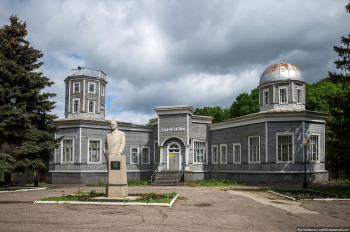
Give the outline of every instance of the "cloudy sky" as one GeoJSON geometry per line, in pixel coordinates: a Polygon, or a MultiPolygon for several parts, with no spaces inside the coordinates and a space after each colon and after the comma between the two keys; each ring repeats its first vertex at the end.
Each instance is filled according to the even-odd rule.
{"type": "Polygon", "coordinates": [[[0,25],[9,24],[9,15],[14,14],[27,23],[28,34],[27,38],[34,48],[41,50],[44,54],[41,72],[55,82],[54,86],[47,91],[57,93],[55,114],[64,118],[64,79],[70,74],[70,70],[79,66],[103,70],[107,75],[107,118],[122,121],[144,124],[151,118],[156,117],[153,108],[162,105],[190,105],[194,107],[215,106],[229,107],[237,95],[243,92],[248,92],[257,86],[262,72],[271,64],[282,61],[293,63],[300,68],[306,82],[312,83],[326,77],[329,70],[336,71],[333,62],[338,57],[333,50],[333,45],[339,45],[340,37],[349,34],[350,16],[344,9],[349,0],[239,0],[221,1],[197,0],[161,0],[133,1],[53,0],[31,1],[1,0],[0,5],[0,25]]]}

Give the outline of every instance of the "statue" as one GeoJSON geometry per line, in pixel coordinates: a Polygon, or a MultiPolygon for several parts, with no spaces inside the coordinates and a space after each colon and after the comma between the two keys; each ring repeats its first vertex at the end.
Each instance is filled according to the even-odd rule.
{"type": "Polygon", "coordinates": [[[125,147],[125,135],[122,131],[118,130],[118,126],[117,122],[113,121],[110,124],[111,132],[107,133],[104,145],[104,149],[103,149],[106,160],[106,164],[108,172],[107,191],[107,198],[123,198],[128,196],[127,174],[126,171],[126,156],[122,155],[125,147]]]}
{"type": "Polygon", "coordinates": [[[109,156],[112,155],[122,155],[123,152],[125,147],[125,133],[117,129],[118,125],[116,121],[111,121],[110,125],[111,131],[110,133],[107,133],[104,145],[104,147],[103,151],[105,156],[107,168],[108,169],[109,160],[109,156]]]}

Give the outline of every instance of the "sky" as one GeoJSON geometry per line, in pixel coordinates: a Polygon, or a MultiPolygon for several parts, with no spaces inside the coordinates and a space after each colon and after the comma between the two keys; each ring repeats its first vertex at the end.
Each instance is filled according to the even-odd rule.
{"type": "Polygon", "coordinates": [[[143,124],[156,117],[154,107],[169,105],[190,105],[194,108],[208,106],[229,107],[239,94],[250,91],[258,86],[261,74],[269,66],[277,62],[288,62],[297,66],[301,71],[305,82],[313,83],[327,76],[328,71],[337,71],[333,62],[338,58],[332,47],[340,45],[340,37],[348,35],[350,26],[350,14],[344,9],[349,0],[216,0],[149,0],[145,1],[89,0],[32,0],[1,0],[0,5],[0,25],[9,24],[9,16],[14,15],[27,23],[28,36],[26,38],[34,48],[42,51],[44,64],[39,71],[56,83],[45,91],[58,94],[53,100],[57,102],[53,113],[64,119],[64,80],[77,66],[101,70],[107,74],[106,99],[106,119],[143,124]]]}

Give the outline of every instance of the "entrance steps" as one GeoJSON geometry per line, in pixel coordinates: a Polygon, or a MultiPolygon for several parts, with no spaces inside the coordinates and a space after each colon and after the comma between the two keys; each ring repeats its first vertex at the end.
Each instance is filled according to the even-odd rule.
{"type": "Polygon", "coordinates": [[[164,170],[160,171],[155,171],[151,178],[151,183],[154,185],[171,185],[176,186],[181,180],[183,176],[183,171],[179,170],[164,170]]]}

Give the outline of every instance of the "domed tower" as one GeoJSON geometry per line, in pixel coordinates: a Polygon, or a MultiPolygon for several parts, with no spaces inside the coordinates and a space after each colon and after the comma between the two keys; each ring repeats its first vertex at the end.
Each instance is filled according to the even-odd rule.
{"type": "Polygon", "coordinates": [[[305,90],[306,84],[303,80],[302,75],[298,67],[293,64],[283,62],[279,62],[270,66],[265,70],[261,76],[259,86],[258,85],[260,98],[259,101],[260,107],[260,111],[264,111],[274,109],[298,109],[305,110],[305,90]]]}
{"type": "Polygon", "coordinates": [[[65,80],[66,85],[65,108],[65,118],[76,118],[80,117],[97,118],[104,119],[105,115],[105,88],[107,83],[106,79],[106,75],[103,71],[99,70],[78,67],[78,69],[73,69],[71,73],[65,80]]]}

